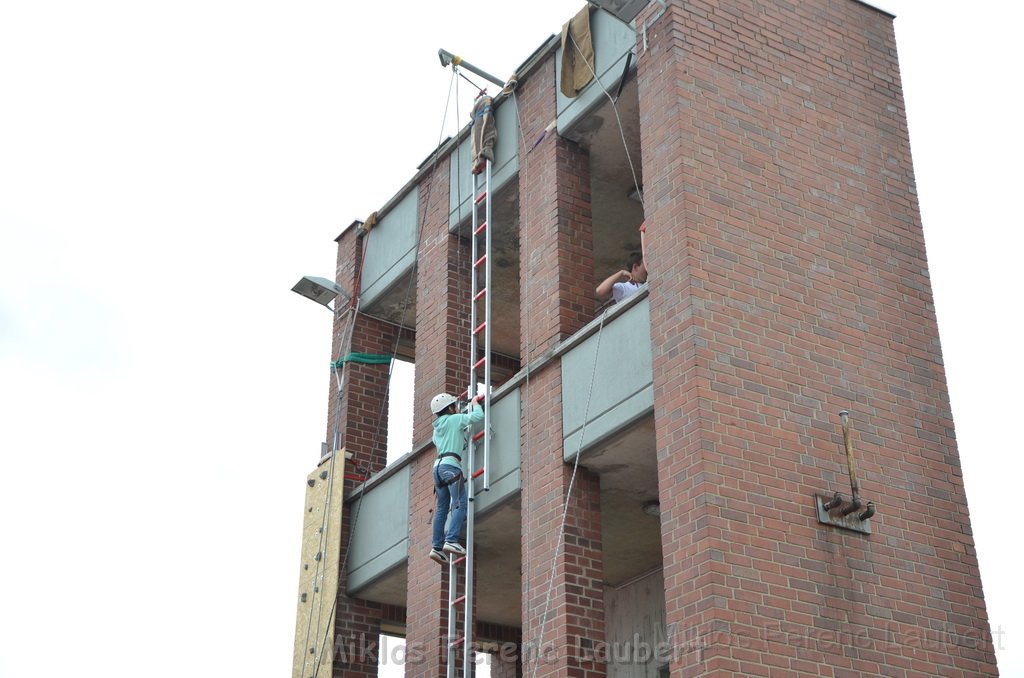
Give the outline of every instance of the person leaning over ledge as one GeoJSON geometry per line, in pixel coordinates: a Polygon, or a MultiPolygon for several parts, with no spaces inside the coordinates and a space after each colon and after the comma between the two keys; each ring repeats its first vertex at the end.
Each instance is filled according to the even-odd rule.
{"type": "Polygon", "coordinates": [[[596,293],[601,299],[605,298],[610,294],[615,302],[620,302],[634,293],[647,281],[647,270],[645,264],[645,245],[644,241],[646,229],[644,221],[639,227],[641,242],[641,252],[631,253],[627,259],[625,268],[613,274],[596,287],[596,293]]]}

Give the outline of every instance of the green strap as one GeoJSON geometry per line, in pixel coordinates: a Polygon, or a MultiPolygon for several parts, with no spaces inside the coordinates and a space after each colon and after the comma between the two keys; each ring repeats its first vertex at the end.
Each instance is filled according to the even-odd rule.
{"type": "Polygon", "coordinates": [[[342,367],[346,362],[366,364],[387,364],[391,362],[393,356],[387,355],[360,353],[351,353],[335,362],[331,363],[331,367],[336,369],[342,367]]]}

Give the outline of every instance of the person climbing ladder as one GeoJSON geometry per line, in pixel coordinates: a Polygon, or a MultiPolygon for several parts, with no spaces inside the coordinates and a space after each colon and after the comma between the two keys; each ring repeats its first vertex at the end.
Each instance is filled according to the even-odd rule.
{"type": "Polygon", "coordinates": [[[457,413],[457,397],[442,392],[431,399],[431,411],[435,414],[433,440],[438,457],[433,464],[433,474],[437,503],[433,520],[431,559],[442,564],[448,564],[447,553],[462,555],[467,551],[460,542],[460,536],[466,523],[468,501],[466,476],[462,467],[462,452],[464,445],[464,433],[466,428],[484,420],[484,411],[480,404],[485,396],[479,394],[472,399],[468,414],[457,413]],[[445,531],[446,519],[449,525],[445,531]]]}

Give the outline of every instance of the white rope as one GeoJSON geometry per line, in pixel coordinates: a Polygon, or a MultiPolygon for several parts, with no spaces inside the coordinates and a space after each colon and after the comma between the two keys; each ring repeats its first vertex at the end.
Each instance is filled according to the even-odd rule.
{"type": "MultiPolygon", "coordinates": [[[[324,522],[322,528],[320,559],[317,563],[317,569],[321,568],[321,562],[326,571],[326,544],[328,537],[332,512],[331,501],[339,439],[338,421],[341,416],[343,405],[345,371],[349,364],[347,360],[341,364],[340,374],[336,361],[332,367],[337,386],[337,405],[329,474],[330,481],[324,505],[324,522]]],[[[350,316],[343,340],[339,346],[339,360],[350,352],[352,337],[361,299],[361,280],[368,243],[364,243],[359,269],[359,283],[349,309],[350,316]]],[[[334,617],[337,603],[336,593],[325,627],[324,638],[320,645],[318,654],[315,645],[313,654],[314,664],[313,678],[317,677],[329,634],[333,627],[331,621],[334,617]]],[[[347,559],[351,540],[358,514],[358,507],[353,520],[345,553],[339,567],[339,580],[347,559]]],[[[321,576],[316,638],[320,636],[323,601],[322,574],[321,576]]],[[[305,671],[306,661],[304,648],[303,674],[305,671]]],[[[309,630],[307,627],[307,644],[309,630]]]]}
{"type": "Polygon", "coordinates": [[[583,61],[587,66],[597,84],[611,103],[613,112],[615,116],[626,156],[627,162],[630,169],[634,185],[640,200],[641,206],[645,208],[643,192],[641,191],[639,183],[626,140],[624,130],[617,108],[617,101],[611,95],[601,82],[593,67],[583,55],[582,51],[576,42],[570,31],[569,34],[570,40],[583,61]]]}
{"type": "MultiPolygon", "coordinates": [[[[556,571],[557,558],[564,544],[565,525],[579,464],[580,454],[584,439],[596,374],[596,368],[604,322],[603,313],[597,336],[597,342],[585,409],[584,420],[564,505],[554,554],[542,613],[538,644],[538,653],[542,650],[556,571]]],[[[533,148],[527,149],[519,112],[518,100],[513,90],[511,97],[516,110],[517,122],[520,139],[525,150],[520,169],[523,179],[522,184],[526,184],[526,175],[529,156],[533,148]]],[[[521,231],[525,234],[520,253],[521,267],[529,247],[529,230],[526,220],[529,210],[520,210],[522,224],[521,231]]],[[[531,366],[529,344],[526,353],[526,377],[524,387],[529,402],[531,366]]],[[[523,297],[528,301],[530,276],[526,275],[523,297]]],[[[529,442],[531,428],[527,427],[523,449],[531,449],[529,442]]],[[[530,314],[526,314],[526,336],[530,338],[530,314]]],[[[531,675],[535,677],[540,663],[535,660],[531,675]]],[[[525,595],[529,596],[529,577],[527,577],[525,595]]],[[[524,567],[525,571],[529,572],[529,567],[524,567]]]]}
{"type": "MultiPolygon", "coordinates": [[[[582,427],[571,474],[558,533],[558,539],[552,561],[547,591],[541,617],[541,627],[538,642],[538,653],[542,652],[544,637],[548,620],[548,614],[556,573],[558,558],[564,546],[565,525],[578,470],[582,447],[585,440],[585,435],[596,374],[596,370],[600,348],[605,316],[602,314],[597,335],[596,345],[582,427]]],[[[601,82],[585,57],[584,60],[598,84],[611,103],[634,184],[643,207],[643,196],[629,150],[620,116],[617,110],[617,103],[601,82]]],[[[534,661],[531,676],[535,676],[539,667],[539,661],[534,661]]],[[[529,353],[527,363],[526,389],[529,390],[529,353]]],[[[519,132],[525,149],[525,142],[520,121],[519,132]]],[[[570,37],[575,48],[581,50],[570,32],[570,37]]],[[[522,169],[525,174],[527,159],[524,155],[522,169]]],[[[518,104],[513,91],[512,96],[516,106],[518,119],[518,104]]],[[[528,245],[524,242],[523,251],[528,251],[528,245]]],[[[528,298],[528,294],[524,289],[524,296],[528,298]]],[[[527,427],[527,437],[531,428],[527,427]]],[[[529,233],[528,229],[523,228],[524,232],[529,233]]],[[[527,440],[526,449],[530,449],[527,440]]],[[[526,276],[527,284],[530,276],[526,276]]],[[[527,213],[527,209],[520,212],[527,213]]],[[[528,156],[531,149],[525,154],[528,156]]]]}
{"type": "MultiPolygon", "coordinates": [[[[428,210],[432,184],[436,178],[433,174],[437,167],[439,151],[443,138],[451,96],[452,82],[456,82],[453,72],[441,126],[441,131],[434,154],[433,167],[424,197],[424,206],[417,230],[416,251],[418,252],[424,224],[428,210]]],[[[396,357],[402,332],[405,328],[405,318],[412,287],[412,282],[416,276],[416,268],[414,264],[407,287],[400,320],[388,373],[387,390],[390,390],[391,375],[396,357]]],[[[323,640],[320,645],[319,657],[315,655],[313,678],[317,678],[320,666],[327,648],[327,641],[333,627],[332,622],[336,614],[337,604],[336,595],[327,622],[323,640]]],[[[354,512],[349,531],[349,538],[339,568],[339,576],[345,570],[362,504],[362,501],[358,501],[354,512]]],[[[351,317],[347,330],[347,342],[350,346],[353,327],[358,315],[358,307],[361,300],[361,283],[358,293],[351,308],[351,317]]],[[[339,418],[344,378],[344,370],[339,378],[336,366],[334,369],[338,388],[339,410],[336,414],[335,422],[339,418]]],[[[359,273],[360,283],[367,249],[364,243],[359,273]]],[[[384,415],[383,404],[378,417],[377,435],[373,439],[379,438],[380,420],[384,415]]],[[[331,477],[333,482],[333,467],[336,454],[332,453],[331,477]]],[[[337,442],[337,423],[335,429],[335,445],[337,442]]],[[[347,361],[342,365],[342,371],[348,365],[347,361]]],[[[342,350],[341,356],[347,355],[347,351],[342,350]]],[[[305,659],[302,672],[305,673],[305,659]]],[[[333,642],[330,649],[333,653],[333,642]]]]}
{"type": "MultiPolygon", "coordinates": [[[[522,144],[523,153],[519,156],[523,159],[520,165],[521,185],[526,185],[527,172],[531,148],[527,148],[527,143],[523,130],[517,97],[514,88],[511,93],[511,99],[515,109],[519,138],[522,144]]],[[[524,354],[526,375],[523,389],[526,396],[526,402],[529,402],[531,369],[531,331],[530,314],[526,313],[526,326],[524,331],[527,338],[524,354]]],[[[529,250],[529,237],[528,218],[529,210],[522,209],[524,198],[520,191],[520,230],[524,235],[520,251],[520,269],[525,265],[525,257],[529,250]]],[[[529,304],[529,286],[531,276],[526,275],[521,303],[529,304]]],[[[531,430],[528,426],[523,443],[523,449],[532,449],[530,444],[531,430]]],[[[526,576],[524,595],[529,596],[530,588],[530,578],[526,576]]],[[[528,567],[524,567],[524,571],[529,571],[528,567]]],[[[528,565],[528,560],[523,565],[528,565]]]]}
{"type": "Polygon", "coordinates": [[[543,646],[544,635],[548,619],[548,613],[556,572],[558,557],[564,545],[565,526],[573,489],[585,436],[589,412],[602,336],[605,316],[602,314],[597,335],[597,342],[591,374],[590,382],[578,446],[576,452],[572,472],[567,490],[555,551],[553,555],[547,592],[543,609],[540,636],[538,640],[538,658],[534,662],[531,676],[536,676],[540,663],[539,659],[543,646]]]}

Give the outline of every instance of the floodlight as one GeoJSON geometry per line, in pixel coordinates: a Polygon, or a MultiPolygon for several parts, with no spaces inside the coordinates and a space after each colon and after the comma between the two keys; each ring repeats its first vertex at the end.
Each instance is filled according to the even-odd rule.
{"type": "Polygon", "coordinates": [[[347,301],[349,297],[345,292],[338,284],[330,280],[324,278],[311,276],[304,276],[291,290],[322,305],[330,309],[329,303],[340,295],[347,301]]]}

